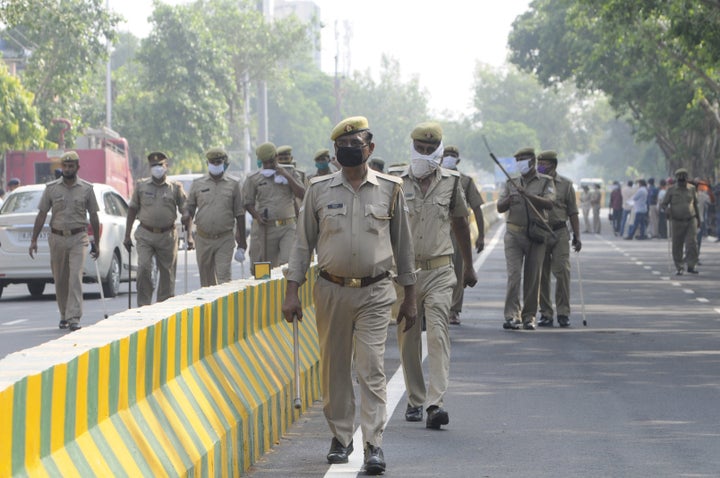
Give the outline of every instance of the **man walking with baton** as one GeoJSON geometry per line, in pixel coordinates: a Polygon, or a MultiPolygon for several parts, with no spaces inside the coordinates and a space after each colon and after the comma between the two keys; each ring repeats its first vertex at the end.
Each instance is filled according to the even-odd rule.
{"type": "Polygon", "coordinates": [[[532,229],[535,223],[547,227],[547,211],[552,209],[555,196],[554,184],[552,178],[537,172],[535,152],[533,148],[524,148],[517,151],[514,155],[520,175],[517,181],[508,176],[508,180],[497,202],[497,213],[508,213],[504,240],[507,271],[508,277],[504,313],[503,329],[517,330],[521,327],[526,330],[535,330],[535,317],[538,310],[540,274],[546,247],[545,240],[534,236],[532,229]],[[521,282],[523,303],[520,302],[521,282]]]}
{"type": "Polygon", "coordinates": [[[368,167],[367,162],[375,148],[367,119],[363,117],[351,117],[340,122],[330,134],[342,171],[311,179],[301,210],[295,241],[290,254],[283,314],[288,322],[302,319],[303,313],[298,294],[299,287],[304,283],[313,250],[317,251],[319,277],[313,291],[321,356],[320,374],[324,413],[333,437],[327,457],[328,463],[346,463],[354,448],[355,399],[352,376],[353,361],[360,386],[361,402],[360,424],[363,438],[365,473],[373,475],[384,473],[386,465],[381,447],[386,414],[386,380],[384,370],[384,353],[391,307],[397,297],[389,273],[395,266],[397,273],[396,282],[405,288],[405,300],[401,303],[397,320],[399,325],[405,320],[404,331],[416,326],[414,255],[407,210],[399,179],[377,173],[368,167]]]}

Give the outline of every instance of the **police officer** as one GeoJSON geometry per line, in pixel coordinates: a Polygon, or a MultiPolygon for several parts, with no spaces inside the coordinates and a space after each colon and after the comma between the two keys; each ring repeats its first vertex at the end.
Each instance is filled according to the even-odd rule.
{"type": "Polygon", "coordinates": [[[305,189],[290,169],[277,165],[277,149],[273,143],[268,142],[257,146],[256,155],[264,167],[248,176],[243,186],[243,200],[245,208],[253,218],[251,233],[249,254],[252,262],[271,262],[272,268],[287,263],[296,228],[296,198],[303,199],[305,189]]]}
{"type": "Polygon", "coordinates": [[[602,196],[601,188],[601,184],[597,183],[593,185],[593,188],[589,194],[589,199],[592,210],[592,232],[596,234],[601,234],[601,225],[600,212],[602,196]]]}
{"type": "MultiPolygon", "coordinates": [[[[188,195],[182,219],[183,224],[188,224],[195,218],[197,241],[197,260],[202,288],[232,280],[231,267],[233,256],[234,245],[243,250],[247,248],[246,242],[243,200],[239,181],[226,175],[225,171],[229,163],[228,154],[221,148],[211,148],[206,153],[208,168],[208,174],[194,180],[188,195]]],[[[186,239],[189,250],[195,247],[190,228],[186,228],[186,239]]]]}
{"type": "Polygon", "coordinates": [[[698,259],[697,229],[699,221],[696,188],[688,182],[688,171],[684,168],[680,168],[675,171],[675,183],[667,191],[662,201],[661,207],[665,210],[668,218],[671,222],[672,252],[673,259],[678,275],[683,275],[685,263],[687,261],[687,273],[698,274],[696,267],[698,259]]]}
{"type": "MultiPolygon", "coordinates": [[[[475,243],[475,249],[479,254],[484,248],[484,219],[482,209],[484,202],[481,194],[478,190],[473,179],[468,175],[458,171],[460,175],[460,181],[467,203],[474,213],[475,221],[478,232],[478,236],[475,243]]],[[[459,316],[462,310],[462,306],[464,297],[464,288],[462,280],[463,266],[462,257],[456,243],[454,234],[451,234],[454,249],[453,258],[453,263],[455,270],[457,282],[453,291],[452,301],[449,318],[449,323],[453,325],[460,325],[461,322],[459,316]]],[[[444,148],[441,166],[453,170],[458,170],[457,166],[461,159],[459,155],[459,149],[455,146],[450,145],[444,148]]]]}
{"type": "Polygon", "coordinates": [[[161,302],[175,295],[175,281],[177,261],[178,239],[175,224],[178,213],[182,213],[187,198],[180,182],[167,181],[167,155],[162,152],[152,152],[147,157],[152,177],[140,179],[136,185],[129,205],[124,243],[128,252],[133,245],[130,235],[135,218],[140,221],[135,233],[138,262],[136,285],[138,306],[151,305],[154,288],[152,277],[152,266],[154,257],[157,266],[159,277],[157,295],[157,302],[161,302]]]}
{"type": "Polygon", "coordinates": [[[87,213],[94,233],[94,243],[90,253],[95,261],[99,255],[99,246],[101,234],[98,215],[99,208],[94,194],[92,184],[79,178],[77,174],[80,168],[78,154],[74,151],[69,151],[61,155],[62,177],[47,184],[39,203],[39,212],[35,220],[29,251],[32,259],[37,251],[37,240],[49,211],[53,213],[50,222],[51,233],[48,238],[53,276],[56,292],[56,299],[61,317],[58,328],[74,331],[81,328],[80,321],[82,314],[83,297],[82,286],[83,269],[89,241],[87,231],[87,213]]]}
{"type": "Polygon", "coordinates": [[[305,184],[306,188],[312,178],[331,174],[330,165],[330,151],[326,147],[315,152],[314,158],[314,162],[316,169],[316,173],[312,174],[306,176],[306,180],[305,184]]]}
{"type": "MultiPolygon", "coordinates": [[[[298,169],[292,153],[292,147],[288,145],[283,145],[278,147],[277,148],[277,164],[290,170],[298,182],[302,185],[306,185],[306,176],[305,172],[298,169]]],[[[298,199],[302,200],[302,196],[298,199]]]]}
{"type": "Polygon", "coordinates": [[[439,163],[443,152],[441,124],[433,122],[425,122],[417,125],[411,133],[412,145],[410,166],[401,176],[405,198],[409,209],[416,268],[420,269],[416,289],[416,301],[419,314],[424,316],[426,324],[429,374],[427,388],[423,376],[422,363],[421,326],[415,326],[405,334],[398,330],[398,341],[408,397],[405,419],[409,421],[422,421],[424,404],[427,412],[426,428],[437,429],[449,423],[449,414],[443,407],[445,394],[449,381],[450,346],[448,318],[452,299],[452,293],[457,281],[452,261],[453,245],[450,236],[452,230],[464,263],[462,279],[463,286],[473,286],[478,281],[472,264],[472,252],[467,218],[469,212],[460,181],[460,174],[456,171],[441,168],[439,163]]]}
{"type": "Polygon", "coordinates": [[[540,318],[537,326],[553,327],[553,309],[551,295],[551,270],[555,280],[555,302],[557,309],[557,319],[560,327],[568,327],[570,323],[570,250],[567,224],[568,219],[573,232],[572,245],[575,252],[579,252],[582,246],[580,236],[578,213],[575,190],[571,180],[557,173],[558,154],[554,151],[548,150],[540,153],[537,157],[537,169],[539,173],[546,174],[554,179],[555,193],[555,198],[552,209],[548,212],[548,223],[557,236],[557,241],[552,244],[546,244],[546,251],[540,279],[540,318]]]}
{"type": "Polygon", "coordinates": [[[548,219],[547,211],[552,209],[555,196],[553,180],[549,176],[537,173],[534,148],[524,148],[517,151],[514,155],[521,177],[515,180],[508,180],[497,202],[497,210],[500,214],[507,212],[506,229],[504,240],[507,272],[508,276],[504,312],[503,329],[518,330],[521,323],[524,330],[535,330],[535,317],[538,307],[540,274],[546,248],[545,243],[531,241],[529,230],[531,220],[540,223],[548,219]],[[520,300],[520,291],[521,281],[523,302],[521,307],[520,300]]]}
{"type": "Polygon", "coordinates": [[[283,311],[286,321],[303,318],[297,289],[304,283],[312,251],[317,250],[319,278],[313,291],[321,356],[321,384],[325,415],[333,436],[327,459],[329,463],[346,463],[353,447],[355,404],[351,372],[353,357],[361,394],[361,426],[364,444],[365,473],[375,475],[385,471],[386,465],[381,447],[383,430],[386,417],[386,382],[383,363],[390,308],[397,297],[389,274],[395,264],[397,272],[396,282],[404,287],[406,299],[401,304],[397,320],[398,324],[405,319],[405,330],[413,326],[416,316],[414,285],[416,280],[407,210],[401,189],[401,181],[369,169],[367,162],[375,147],[367,120],[363,117],[351,117],[340,122],[330,134],[342,171],[313,179],[305,197],[287,274],[287,288],[283,311]]]}
{"type": "Polygon", "coordinates": [[[379,157],[373,157],[368,163],[370,168],[378,172],[384,172],[384,167],[385,163],[383,159],[379,157]]]}

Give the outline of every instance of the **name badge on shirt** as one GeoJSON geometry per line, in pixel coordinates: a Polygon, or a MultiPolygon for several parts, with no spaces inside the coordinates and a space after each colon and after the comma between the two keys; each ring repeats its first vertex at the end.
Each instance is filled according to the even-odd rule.
{"type": "Polygon", "coordinates": [[[326,207],[329,209],[339,209],[345,206],[341,203],[337,203],[335,204],[330,204],[326,207]]]}

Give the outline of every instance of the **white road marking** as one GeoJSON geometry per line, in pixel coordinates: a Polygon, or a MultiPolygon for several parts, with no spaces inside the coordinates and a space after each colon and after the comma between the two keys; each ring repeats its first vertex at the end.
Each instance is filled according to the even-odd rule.
{"type": "Polygon", "coordinates": [[[694,291],[691,289],[683,289],[683,292],[687,294],[694,294],[694,291]]]}
{"type": "Polygon", "coordinates": [[[16,320],[3,323],[2,325],[14,325],[20,323],[26,322],[29,319],[20,319],[16,320]]]}
{"type": "Polygon", "coordinates": [[[699,297],[695,299],[702,303],[709,303],[709,300],[707,298],[699,297]]]}

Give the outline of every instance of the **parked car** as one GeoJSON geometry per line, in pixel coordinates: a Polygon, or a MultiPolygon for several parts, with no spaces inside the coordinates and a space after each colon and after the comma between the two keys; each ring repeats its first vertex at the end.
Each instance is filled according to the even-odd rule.
{"type": "MultiPolygon", "coordinates": [[[[31,295],[38,296],[43,294],[46,284],[53,282],[47,237],[50,232],[49,224],[51,215],[50,212],[38,240],[38,252],[33,260],[29,255],[28,251],[40,199],[46,184],[34,184],[20,187],[8,194],[4,203],[0,209],[0,297],[5,286],[15,283],[26,283],[31,295]]],[[[93,188],[100,210],[98,214],[101,228],[100,253],[97,266],[100,272],[100,278],[105,296],[114,298],[120,291],[120,283],[128,281],[128,252],[123,246],[128,208],[127,202],[112,186],[96,183],[93,188]]],[[[83,282],[90,283],[97,282],[97,274],[94,261],[88,253],[84,266],[83,282]]],[[[134,278],[137,265],[137,256],[133,247],[132,256],[131,278],[134,278]]],[[[92,242],[92,228],[88,225],[88,230],[92,242]]]]}

